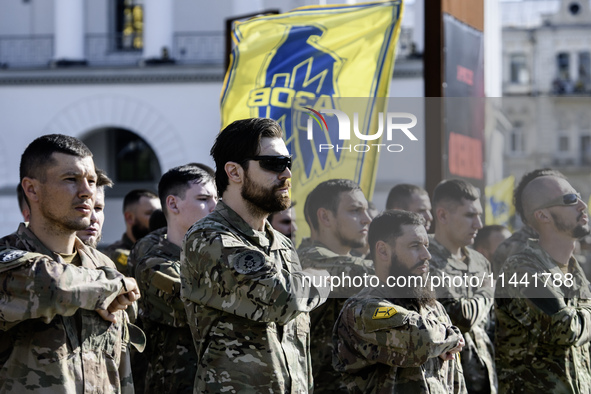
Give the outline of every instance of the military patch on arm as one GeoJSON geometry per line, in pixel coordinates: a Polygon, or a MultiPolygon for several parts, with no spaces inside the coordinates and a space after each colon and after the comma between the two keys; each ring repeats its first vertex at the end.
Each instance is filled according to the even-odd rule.
{"type": "Polygon", "coordinates": [[[248,250],[243,252],[242,252],[235,256],[233,265],[235,270],[239,273],[245,275],[252,274],[261,270],[265,265],[265,256],[260,252],[253,250],[248,250]]]}
{"type": "Polygon", "coordinates": [[[372,317],[373,320],[380,319],[386,319],[391,317],[395,315],[395,314],[399,312],[393,307],[377,307],[372,317]]]}
{"type": "Polygon", "coordinates": [[[21,250],[9,249],[8,249],[1,252],[0,253],[0,262],[3,263],[8,263],[17,259],[18,259],[26,254],[27,252],[21,250]]]}
{"type": "Polygon", "coordinates": [[[120,252],[116,255],[115,262],[121,265],[122,266],[126,266],[128,262],[128,256],[125,254],[120,252]]]}

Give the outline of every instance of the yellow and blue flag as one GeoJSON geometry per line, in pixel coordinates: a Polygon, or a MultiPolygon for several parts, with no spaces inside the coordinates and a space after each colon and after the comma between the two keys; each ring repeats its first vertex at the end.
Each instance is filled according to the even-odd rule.
{"type": "Polygon", "coordinates": [[[513,193],[515,180],[514,176],[510,176],[492,185],[486,186],[485,191],[486,202],[485,211],[485,224],[488,225],[497,224],[506,226],[512,231],[513,231],[511,219],[515,214],[515,208],[513,204],[513,193]]]}
{"type": "MultiPolygon", "coordinates": [[[[254,117],[266,117],[274,119],[281,124],[288,148],[293,157],[292,198],[296,203],[298,221],[303,221],[303,208],[306,196],[320,182],[335,178],[352,179],[360,185],[369,201],[372,197],[378,162],[379,144],[390,120],[384,120],[395,57],[396,44],[399,34],[403,8],[402,0],[346,5],[314,6],[299,8],[283,14],[263,16],[235,24],[233,30],[234,47],[221,95],[222,129],[235,120],[254,117]]],[[[308,226],[299,226],[301,234],[308,226]]]]}

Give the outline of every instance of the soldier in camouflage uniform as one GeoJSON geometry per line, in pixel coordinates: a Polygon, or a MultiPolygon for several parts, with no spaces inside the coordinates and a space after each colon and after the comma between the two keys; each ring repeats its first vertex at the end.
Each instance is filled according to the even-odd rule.
{"type": "Polygon", "coordinates": [[[388,195],[386,203],[386,209],[398,209],[418,213],[425,219],[425,226],[427,231],[429,232],[433,218],[431,211],[432,207],[427,191],[419,186],[411,184],[398,184],[391,189],[388,195]]]}
{"type": "Polygon", "coordinates": [[[107,176],[105,172],[97,168],[96,167],[97,178],[95,199],[90,219],[90,224],[87,228],[76,233],[77,237],[86,245],[91,247],[96,248],[102,237],[102,230],[105,217],[104,213],[105,201],[105,187],[112,187],[113,183],[111,179],[107,176]]]}
{"type": "Polygon", "coordinates": [[[157,209],[161,209],[160,202],[157,195],[153,191],[142,189],[135,189],[126,194],[123,204],[123,210],[126,227],[126,231],[120,240],[104,248],[103,252],[114,261],[119,271],[127,276],[134,276],[133,268],[128,265],[129,254],[135,243],[149,233],[149,220],[152,213],[157,209]]]}
{"type": "Polygon", "coordinates": [[[494,360],[494,347],[487,331],[492,323],[492,313],[494,290],[492,283],[490,264],[482,254],[466,246],[471,245],[478,231],[482,226],[482,209],[479,198],[479,190],[464,180],[448,180],[440,182],[434,192],[435,232],[430,238],[429,252],[433,255],[430,261],[430,274],[441,281],[436,283],[436,292],[438,300],[443,304],[454,325],[460,329],[467,344],[460,354],[468,392],[473,393],[497,393],[497,381],[494,360]],[[477,282],[461,279],[477,277],[477,282]]]}
{"type": "Polygon", "coordinates": [[[429,287],[411,286],[398,282],[400,288],[390,284],[391,279],[417,277],[425,279],[428,272],[428,238],[422,217],[418,214],[405,211],[389,210],[377,216],[371,223],[369,232],[370,254],[374,262],[379,283],[365,288],[357,295],[349,299],[344,306],[335,325],[333,338],[335,350],[334,367],[342,373],[350,393],[440,393],[466,393],[463,373],[458,354],[464,345],[464,340],[458,328],[453,326],[444,308],[435,298],[429,287]]]}
{"type": "MultiPolygon", "coordinates": [[[[249,392],[306,393],[313,388],[309,352],[309,312],[325,301],[328,291],[311,283],[312,278],[303,272],[291,241],[270,226],[266,219],[269,213],[283,210],[290,206],[291,159],[282,138],[280,126],[271,119],[255,118],[236,121],[225,128],[218,136],[211,151],[216,164],[216,185],[222,198],[212,213],[192,226],[183,242],[181,258],[181,293],[198,356],[198,363],[194,389],[195,393],[249,392]]],[[[317,271],[316,274],[328,276],[327,271],[317,271]]]]}
{"type": "Polygon", "coordinates": [[[523,175],[523,176],[513,192],[513,203],[517,212],[523,223],[523,227],[519,230],[515,232],[506,240],[500,244],[493,256],[491,261],[493,272],[495,276],[499,273],[503,264],[510,256],[519,252],[525,248],[529,239],[538,239],[538,234],[532,227],[527,224],[521,198],[523,190],[532,180],[542,176],[555,176],[564,178],[563,174],[556,170],[548,168],[537,169],[523,175]]]}
{"type": "MultiPolygon", "coordinates": [[[[297,252],[303,268],[325,269],[333,276],[361,277],[374,274],[372,261],[350,256],[351,248],[366,246],[367,242],[367,231],[371,220],[367,211],[368,203],[359,186],[353,181],[342,179],[335,179],[320,183],[307,197],[305,207],[305,216],[308,220],[308,225],[314,228],[314,236],[309,239],[304,239],[297,252]]],[[[347,393],[347,389],[339,374],[332,366],[332,330],[339,313],[347,298],[357,293],[359,289],[353,289],[344,286],[333,290],[328,301],[310,313],[311,327],[311,342],[310,347],[315,393],[347,393]]]]}
{"type": "Polygon", "coordinates": [[[33,141],[23,153],[21,161],[21,183],[31,211],[29,225],[21,224],[16,233],[0,238],[0,393],[134,393],[128,351],[130,342],[136,343],[140,349],[145,343],[145,338],[140,330],[128,323],[124,310],[140,297],[135,280],[122,276],[108,258],[93,248],[86,247],[74,234],[88,226],[95,192],[96,175],[91,153],[83,143],[72,137],[61,135],[45,135],[33,141]]]}
{"type": "Polygon", "coordinates": [[[182,239],[191,225],[214,210],[217,200],[217,194],[212,177],[199,167],[190,164],[171,169],[161,177],[158,188],[160,199],[167,222],[166,231],[157,230],[140,240],[138,244],[143,244],[145,239],[155,239],[154,235],[159,235],[156,242],[142,254],[135,267],[136,278],[143,297],[140,301],[142,325],[147,334],[147,370],[145,374],[145,393],[192,393],[197,363],[197,357],[183,304],[180,298],[180,259],[182,239]]]}
{"type": "Polygon", "coordinates": [[[521,192],[524,217],[529,225],[539,234],[539,240],[529,240],[525,248],[507,260],[496,283],[495,300],[497,320],[496,341],[499,388],[502,393],[537,393],[541,392],[562,393],[591,393],[591,383],[590,345],[591,337],[591,293],[588,282],[579,264],[573,256],[577,239],[589,234],[589,220],[587,214],[587,206],[567,180],[561,176],[549,175],[538,177],[527,184],[521,192]]]}

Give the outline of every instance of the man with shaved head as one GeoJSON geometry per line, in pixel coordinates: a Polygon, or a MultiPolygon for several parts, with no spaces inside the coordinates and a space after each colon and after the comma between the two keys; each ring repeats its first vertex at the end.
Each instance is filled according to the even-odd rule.
{"type": "Polygon", "coordinates": [[[522,250],[525,246],[529,238],[537,239],[538,235],[534,229],[527,224],[523,208],[522,199],[522,191],[532,180],[542,176],[546,176],[550,175],[564,178],[564,175],[558,171],[550,168],[540,168],[524,174],[520,181],[516,187],[513,194],[513,203],[518,214],[522,220],[523,224],[522,228],[515,232],[498,246],[492,257],[491,262],[493,272],[495,276],[499,273],[500,269],[508,257],[522,250]]]}
{"type": "Polygon", "coordinates": [[[545,175],[534,178],[522,188],[518,196],[522,204],[522,218],[540,235],[538,240],[530,239],[524,249],[508,258],[502,268],[496,283],[495,295],[497,368],[499,380],[499,392],[505,393],[546,391],[559,393],[591,393],[591,367],[589,363],[591,334],[591,293],[588,282],[579,264],[573,255],[576,240],[590,233],[586,204],[568,181],[560,175],[545,175]]]}

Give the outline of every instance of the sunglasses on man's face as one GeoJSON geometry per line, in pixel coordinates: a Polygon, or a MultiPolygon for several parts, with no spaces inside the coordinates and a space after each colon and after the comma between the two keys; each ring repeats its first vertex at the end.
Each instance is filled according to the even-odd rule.
{"type": "Polygon", "coordinates": [[[252,160],[259,161],[260,166],[264,169],[270,171],[278,173],[282,173],[287,168],[291,169],[292,165],[292,161],[291,157],[285,156],[274,156],[265,155],[261,156],[254,156],[245,160],[252,160]]]}
{"type": "Polygon", "coordinates": [[[547,208],[555,206],[565,206],[576,205],[581,197],[580,193],[569,193],[551,200],[544,204],[534,209],[532,212],[534,212],[538,210],[547,208]]]}

